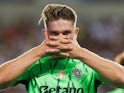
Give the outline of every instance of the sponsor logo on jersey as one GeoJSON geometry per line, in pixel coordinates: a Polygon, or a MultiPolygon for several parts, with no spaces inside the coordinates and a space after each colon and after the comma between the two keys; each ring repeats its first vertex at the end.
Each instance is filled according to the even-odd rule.
{"type": "Polygon", "coordinates": [[[65,76],[65,71],[59,70],[58,73],[58,77],[59,79],[63,79],[65,76]]]}
{"type": "Polygon", "coordinates": [[[47,86],[41,86],[40,89],[41,93],[83,93],[83,88],[69,88],[63,87],[63,88],[59,86],[58,86],[55,88],[50,88],[47,86]]]}
{"type": "Polygon", "coordinates": [[[80,69],[74,68],[76,69],[73,69],[72,73],[76,78],[80,78],[82,75],[82,71],[80,69]]]}

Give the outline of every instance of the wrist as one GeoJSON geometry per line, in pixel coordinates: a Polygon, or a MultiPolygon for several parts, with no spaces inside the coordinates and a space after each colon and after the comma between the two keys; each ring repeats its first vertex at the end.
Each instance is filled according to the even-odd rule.
{"type": "Polygon", "coordinates": [[[45,53],[44,54],[44,50],[43,50],[41,45],[38,46],[37,45],[34,49],[34,52],[35,56],[39,57],[43,57],[45,53]]]}
{"type": "Polygon", "coordinates": [[[79,51],[78,55],[78,59],[83,60],[81,59],[85,59],[85,51],[84,53],[85,49],[84,48],[80,48],[79,51]]]}

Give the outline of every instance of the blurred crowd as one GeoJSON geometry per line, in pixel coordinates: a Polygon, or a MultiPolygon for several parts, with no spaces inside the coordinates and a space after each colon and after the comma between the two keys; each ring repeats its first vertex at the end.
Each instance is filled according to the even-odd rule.
{"type": "MultiPolygon", "coordinates": [[[[81,24],[83,25],[78,27],[80,28],[79,36],[78,40],[81,46],[86,48],[106,58],[113,60],[115,56],[123,50],[124,46],[124,19],[116,16],[105,16],[98,19],[94,19],[88,20],[88,18],[85,19],[85,20],[77,24],[81,24]]],[[[14,58],[20,55],[31,48],[36,46],[42,42],[43,38],[42,31],[42,27],[38,27],[36,23],[35,25],[34,22],[32,19],[33,18],[22,18],[16,22],[6,26],[1,20],[0,25],[0,64],[4,63],[4,62],[14,58]]],[[[24,93],[24,88],[21,86],[17,86],[17,88],[8,89],[3,91],[0,91],[0,93],[24,93]]],[[[107,92],[107,88],[103,88],[101,92],[99,93],[105,93],[106,90],[107,92]]],[[[110,87],[109,88],[110,90],[110,87]]]]}
{"type": "Polygon", "coordinates": [[[42,39],[42,38],[41,34],[42,35],[40,31],[35,31],[38,30],[31,19],[27,19],[23,18],[21,20],[16,23],[12,24],[8,26],[3,26],[0,24],[0,51],[1,51],[0,54],[0,64],[1,64],[6,61],[13,58],[18,56],[26,51],[31,48],[35,46],[36,46],[37,43],[41,41],[38,39],[42,39]]]}
{"type": "Polygon", "coordinates": [[[92,51],[102,56],[103,57],[113,60],[116,55],[122,51],[123,51],[124,47],[124,22],[123,18],[116,16],[104,16],[100,18],[95,20],[94,19],[90,19],[90,21],[85,19],[84,24],[83,22],[84,27],[83,30],[85,31],[85,35],[84,39],[80,39],[79,37],[79,41],[82,46],[87,48],[92,51]]]}
{"type": "Polygon", "coordinates": [[[29,4],[34,3],[35,0],[10,0],[12,1],[8,0],[0,0],[0,3],[9,3],[9,4],[13,3],[17,3],[22,4],[20,3],[25,4],[29,4]]]}

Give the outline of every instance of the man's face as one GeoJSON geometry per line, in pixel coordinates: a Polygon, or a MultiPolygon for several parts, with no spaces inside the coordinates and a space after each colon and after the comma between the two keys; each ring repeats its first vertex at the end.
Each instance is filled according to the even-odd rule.
{"type": "Polygon", "coordinates": [[[78,31],[79,30],[75,28],[72,21],[61,19],[58,20],[53,21],[49,22],[48,21],[47,28],[48,37],[53,36],[58,37],[58,39],[64,39],[62,38],[66,39],[70,39],[73,40],[77,38],[74,38],[76,36],[77,37],[78,31]]]}

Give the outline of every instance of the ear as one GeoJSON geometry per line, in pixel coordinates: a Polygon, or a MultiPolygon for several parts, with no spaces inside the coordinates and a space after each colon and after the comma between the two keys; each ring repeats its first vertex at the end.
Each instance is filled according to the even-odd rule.
{"type": "Polygon", "coordinates": [[[44,35],[44,39],[48,39],[48,30],[46,29],[42,29],[43,35],[44,35]]]}
{"type": "Polygon", "coordinates": [[[80,27],[76,27],[75,32],[78,36],[79,28],[80,27]]]}
{"type": "Polygon", "coordinates": [[[78,32],[79,32],[79,28],[77,27],[76,26],[74,33],[74,39],[77,40],[78,32]]]}

